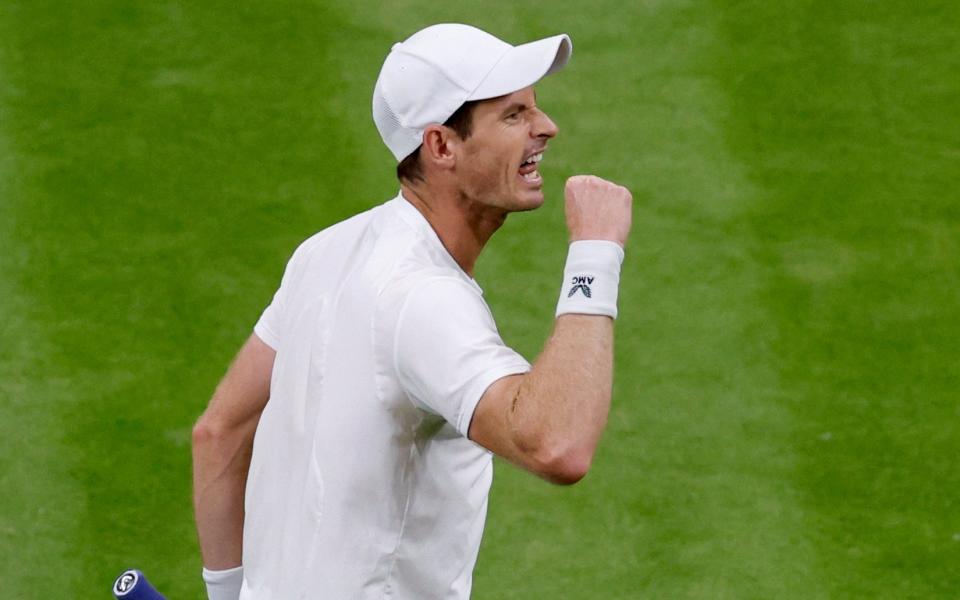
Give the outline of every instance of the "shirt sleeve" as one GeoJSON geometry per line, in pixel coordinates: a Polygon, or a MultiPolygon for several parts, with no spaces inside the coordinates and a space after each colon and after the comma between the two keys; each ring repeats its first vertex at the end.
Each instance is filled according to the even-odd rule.
{"type": "Polygon", "coordinates": [[[394,363],[401,387],[419,408],[442,416],[466,438],[475,408],[486,389],[495,381],[505,376],[530,371],[530,365],[521,355],[505,345],[499,334],[489,309],[478,291],[464,281],[447,277],[430,280],[409,292],[398,316],[394,347],[394,363]]]}
{"type": "Polygon", "coordinates": [[[290,258],[285,268],[281,283],[274,295],[271,302],[264,310],[254,327],[254,333],[265,343],[277,352],[279,348],[283,328],[282,324],[286,313],[286,299],[293,284],[295,263],[301,253],[299,247],[290,258]]]}
{"type": "Polygon", "coordinates": [[[279,322],[281,318],[282,310],[282,304],[281,289],[277,290],[271,302],[262,313],[254,327],[254,333],[266,344],[276,351],[279,345],[279,322]]]}

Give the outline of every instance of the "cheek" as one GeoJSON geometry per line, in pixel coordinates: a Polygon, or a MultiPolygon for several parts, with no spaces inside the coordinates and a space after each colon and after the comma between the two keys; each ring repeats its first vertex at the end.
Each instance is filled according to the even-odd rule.
{"type": "Polygon", "coordinates": [[[497,166],[491,163],[489,153],[476,153],[468,156],[463,167],[459,172],[458,177],[463,190],[471,197],[481,196],[498,185],[499,177],[496,170],[497,166]]]}
{"type": "Polygon", "coordinates": [[[503,148],[491,145],[487,145],[477,151],[472,153],[468,156],[466,168],[470,178],[476,180],[488,180],[504,169],[506,161],[505,156],[507,151],[503,148]]]}
{"type": "Polygon", "coordinates": [[[522,152],[525,143],[519,133],[512,130],[499,130],[496,136],[475,137],[465,153],[464,167],[460,174],[461,180],[467,188],[475,192],[482,192],[486,190],[494,190],[505,185],[511,186],[516,183],[514,179],[517,173],[517,156],[522,152]]]}

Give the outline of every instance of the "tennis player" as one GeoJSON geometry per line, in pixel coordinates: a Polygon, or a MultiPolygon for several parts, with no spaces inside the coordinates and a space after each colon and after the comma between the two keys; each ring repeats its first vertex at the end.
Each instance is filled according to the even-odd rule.
{"type": "Polygon", "coordinates": [[[545,202],[539,166],[559,128],[538,106],[533,84],[566,65],[573,48],[565,34],[514,47],[470,25],[444,24],[428,27],[393,47],[383,65],[373,93],[373,115],[380,134],[396,161],[401,192],[388,202],[315,234],[294,251],[277,291],[195,427],[193,437],[195,510],[209,599],[467,599],[485,520],[494,453],[555,484],[573,484],[586,475],[607,420],[611,395],[614,322],[623,249],[631,224],[631,195],[627,189],[592,176],[574,176],[566,182],[565,203],[570,240],[553,332],[533,366],[503,342],[473,274],[479,253],[510,212],[533,210],[545,202]]]}

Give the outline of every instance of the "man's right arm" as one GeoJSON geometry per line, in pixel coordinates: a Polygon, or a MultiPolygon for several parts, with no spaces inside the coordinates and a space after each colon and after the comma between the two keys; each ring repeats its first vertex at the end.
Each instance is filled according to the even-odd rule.
{"type": "MultiPolygon", "coordinates": [[[[582,478],[590,467],[596,447],[606,425],[612,391],[613,361],[613,317],[599,314],[561,314],[556,321],[553,333],[529,373],[505,377],[492,384],[483,395],[474,413],[469,430],[470,439],[516,464],[555,483],[572,484],[582,478]]],[[[632,199],[629,190],[595,177],[573,177],[566,183],[566,212],[571,241],[600,240],[624,245],[630,228],[632,199]]]]}
{"type": "Polygon", "coordinates": [[[251,457],[254,434],[261,414],[269,398],[271,375],[276,351],[252,334],[237,356],[193,430],[193,478],[195,515],[204,567],[217,571],[241,565],[245,486],[251,457]]]}

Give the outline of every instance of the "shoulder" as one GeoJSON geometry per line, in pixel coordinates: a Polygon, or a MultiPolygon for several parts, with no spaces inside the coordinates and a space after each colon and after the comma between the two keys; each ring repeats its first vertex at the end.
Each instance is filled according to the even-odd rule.
{"type": "Polygon", "coordinates": [[[467,310],[471,311],[481,309],[486,312],[487,308],[480,291],[476,286],[443,268],[435,268],[410,270],[400,267],[379,295],[378,307],[397,316],[413,311],[424,316],[457,313],[467,310]]]}
{"type": "Polygon", "coordinates": [[[317,232],[301,242],[294,251],[291,259],[301,259],[314,254],[319,250],[336,243],[341,243],[350,238],[358,238],[372,225],[376,222],[383,211],[385,205],[380,205],[333,224],[317,232]]]}
{"type": "Polygon", "coordinates": [[[384,303],[396,305],[405,301],[412,296],[418,297],[432,295],[441,298],[463,295],[482,299],[482,291],[476,283],[459,268],[432,232],[423,227],[398,217],[385,224],[378,236],[380,241],[376,253],[384,263],[389,263],[389,272],[382,282],[380,294],[384,303]]]}

